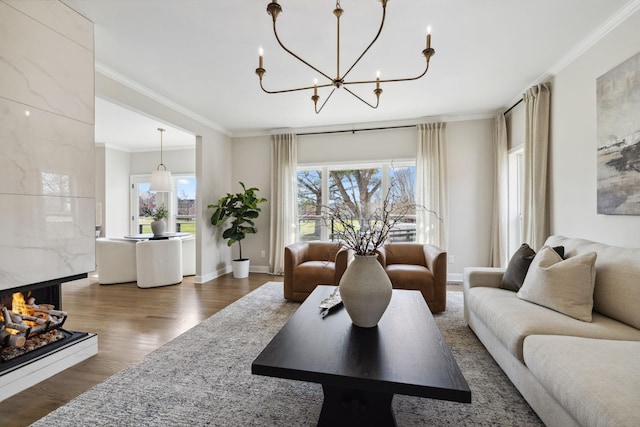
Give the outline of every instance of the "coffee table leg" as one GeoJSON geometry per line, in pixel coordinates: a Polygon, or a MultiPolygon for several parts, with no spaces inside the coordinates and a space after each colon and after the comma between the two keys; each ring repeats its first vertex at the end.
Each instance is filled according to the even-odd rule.
{"type": "Polygon", "coordinates": [[[393,397],[393,393],[385,393],[351,389],[333,386],[323,385],[324,399],[318,426],[396,426],[391,404],[393,397]]]}

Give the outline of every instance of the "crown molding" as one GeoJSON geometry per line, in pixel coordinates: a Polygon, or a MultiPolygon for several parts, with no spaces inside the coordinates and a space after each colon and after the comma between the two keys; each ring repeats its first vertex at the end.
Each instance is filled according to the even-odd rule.
{"type": "Polygon", "coordinates": [[[95,72],[100,74],[117,82],[171,109],[230,137],[233,134],[228,130],[206,118],[167,98],[161,95],[149,88],[125,76],[113,69],[101,63],[95,62],[95,72]]]}

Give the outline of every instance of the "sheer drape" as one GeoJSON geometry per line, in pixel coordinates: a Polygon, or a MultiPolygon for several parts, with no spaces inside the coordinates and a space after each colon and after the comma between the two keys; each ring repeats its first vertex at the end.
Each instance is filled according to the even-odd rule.
{"type": "Polygon", "coordinates": [[[284,248],[295,242],[296,226],[296,208],[297,202],[296,183],[297,147],[295,134],[282,134],[273,136],[271,155],[272,172],[271,176],[270,237],[270,256],[269,260],[270,274],[284,274],[284,248]]]}
{"type": "Polygon", "coordinates": [[[550,91],[548,83],[532,86],[523,96],[526,109],[524,166],[524,181],[523,228],[522,242],[528,243],[535,250],[539,249],[544,243],[549,234],[549,212],[547,190],[547,176],[549,131],[550,91]]]}
{"type": "Polygon", "coordinates": [[[498,113],[494,119],[493,138],[494,172],[493,214],[491,232],[491,248],[489,265],[493,267],[502,267],[506,266],[508,256],[507,251],[508,204],[508,151],[506,121],[503,113],[498,113]]]}
{"type": "Polygon", "coordinates": [[[417,232],[416,241],[423,243],[428,243],[446,249],[445,223],[447,206],[446,154],[445,149],[445,123],[418,124],[418,136],[416,166],[416,202],[419,207],[417,211],[417,232]]]}

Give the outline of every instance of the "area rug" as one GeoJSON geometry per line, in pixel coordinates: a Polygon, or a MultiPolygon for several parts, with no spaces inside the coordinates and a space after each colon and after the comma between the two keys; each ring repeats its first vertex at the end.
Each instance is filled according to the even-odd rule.
{"type": "MultiPolygon", "coordinates": [[[[38,427],[127,426],[312,426],[317,424],[323,398],[321,385],[254,375],[250,373],[251,363],[300,305],[283,300],[282,282],[269,282],[257,289],[150,354],[139,363],[114,375],[33,424],[38,427]]],[[[464,322],[462,292],[447,292],[447,312],[434,316],[472,391],[472,405],[398,395],[392,400],[397,426],[543,426],[541,422],[464,322]]]]}

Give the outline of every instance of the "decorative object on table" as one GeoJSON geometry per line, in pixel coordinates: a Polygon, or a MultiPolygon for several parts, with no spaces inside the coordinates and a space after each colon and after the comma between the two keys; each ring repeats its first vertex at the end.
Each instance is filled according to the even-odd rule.
{"type": "Polygon", "coordinates": [[[243,258],[242,253],[241,241],[245,239],[247,234],[255,234],[257,231],[254,221],[259,215],[261,211],[259,204],[268,201],[264,198],[257,197],[258,189],[254,187],[246,188],[244,184],[240,182],[243,191],[235,194],[228,193],[215,204],[208,205],[208,209],[216,209],[211,217],[211,223],[217,227],[222,227],[230,218],[231,220],[228,228],[223,231],[222,237],[227,240],[227,244],[230,248],[237,241],[239,249],[239,258],[233,260],[233,272],[234,278],[244,278],[248,276],[250,260],[247,258],[243,258]]]}
{"type": "Polygon", "coordinates": [[[597,106],[597,214],[624,215],[640,215],[640,204],[636,202],[640,196],[640,126],[637,117],[640,106],[640,52],[596,79],[597,106]]]}
{"type": "Polygon", "coordinates": [[[342,304],[341,296],[339,291],[339,287],[336,286],[333,292],[329,296],[325,298],[320,302],[319,306],[322,310],[321,315],[323,318],[327,316],[332,309],[342,304]]]}
{"type": "Polygon", "coordinates": [[[379,70],[375,79],[350,81],[346,80],[347,76],[377,40],[385,23],[387,0],[382,0],[382,16],[379,28],[374,38],[350,67],[341,74],[340,61],[340,19],[344,11],[340,5],[340,1],[336,1],[336,7],[333,12],[337,19],[337,73],[335,77],[323,72],[300,57],[284,46],[277,32],[276,20],[282,11],[282,6],[276,1],[272,1],[267,7],[267,13],[272,16],[274,34],[281,47],[295,58],[328,80],[328,83],[318,85],[317,78],[312,86],[272,91],[264,88],[263,83],[263,78],[266,72],[264,65],[262,48],[259,49],[259,66],[255,71],[259,78],[260,87],[265,93],[272,94],[285,93],[299,91],[313,90],[312,100],[314,104],[314,109],[317,114],[321,111],[336,89],[341,88],[365,104],[374,109],[378,107],[380,95],[383,91],[380,87],[380,83],[410,81],[419,79],[427,73],[431,57],[435,54],[435,50],[431,47],[431,31],[430,26],[427,27],[426,46],[422,53],[426,60],[426,64],[423,72],[414,77],[381,79],[379,70]],[[361,84],[375,85],[373,92],[376,97],[375,105],[367,101],[346,87],[350,85],[363,85],[361,84]],[[319,99],[318,89],[326,87],[333,87],[331,91],[319,109],[317,104],[319,99]]]}
{"type": "Polygon", "coordinates": [[[166,221],[168,218],[168,211],[164,205],[162,205],[153,211],[152,210],[151,214],[154,220],[151,223],[151,228],[154,236],[161,236],[165,233],[166,229],[166,221]]]}
{"type": "Polygon", "coordinates": [[[159,128],[157,129],[160,133],[160,164],[158,165],[156,170],[152,172],[150,187],[150,191],[161,192],[171,192],[171,174],[163,163],[163,132],[165,132],[165,129],[159,128]]]}
{"type": "Polygon", "coordinates": [[[343,206],[337,204],[331,207],[323,206],[323,220],[333,223],[340,244],[344,247],[354,251],[355,258],[348,266],[340,281],[340,293],[345,307],[353,323],[357,326],[368,328],[376,326],[390,302],[392,291],[392,284],[384,269],[377,259],[378,255],[376,251],[385,243],[390,231],[410,214],[415,213],[416,205],[395,199],[394,192],[390,189],[382,201],[381,206],[363,218],[357,218],[343,206]]]}

